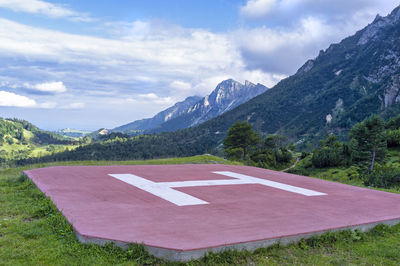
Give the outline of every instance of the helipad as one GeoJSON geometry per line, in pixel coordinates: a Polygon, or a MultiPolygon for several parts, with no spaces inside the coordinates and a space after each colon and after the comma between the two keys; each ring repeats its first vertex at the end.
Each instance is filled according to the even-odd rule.
{"type": "Polygon", "coordinates": [[[184,261],[200,257],[210,251],[218,251],[230,248],[251,250],[276,243],[284,244],[327,231],[351,228],[369,229],[379,223],[394,224],[400,222],[400,195],[372,190],[264,169],[242,166],[214,165],[147,165],[143,166],[87,166],[53,167],[24,171],[46,195],[50,197],[72,225],[80,241],[103,244],[108,241],[113,241],[120,246],[129,243],[143,243],[151,254],[171,260],[184,261]]]}

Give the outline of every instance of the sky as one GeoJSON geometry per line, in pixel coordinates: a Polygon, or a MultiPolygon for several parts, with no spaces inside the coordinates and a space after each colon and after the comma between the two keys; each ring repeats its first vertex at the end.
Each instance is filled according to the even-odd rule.
{"type": "Polygon", "coordinates": [[[160,111],[189,96],[206,96],[222,81],[231,78],[240,82],[247,80],[272,87],[283,78],[291,75],[309,59],[316,57],[320,51],[361,29],[373,21],[377,14],[384,16],[391,12],[400,2],[392,0],[161,0],[56,0],[52,1],[36,0],[0,0],[0,117],[25,119],[46,130],[69,128],[92,130],[103,128],[113,128],[139,119],[151,117],[160,111]]]}

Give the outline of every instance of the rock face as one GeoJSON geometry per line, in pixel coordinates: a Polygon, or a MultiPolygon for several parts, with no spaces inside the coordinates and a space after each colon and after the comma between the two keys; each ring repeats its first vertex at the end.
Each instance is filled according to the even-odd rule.
{"type": "Polygon", "coordinates": [[[386,17],[382,17],[378,14],[372,24],[368,25],[365,29],[358,42],[358,45],[363,45],[372,40],[374,40],[379,39],[379,35],[382,31],[382,29],[395,25],[400,19],[400,8],[398,7],[394,9],[390,15],[386,17]]]}
{"type": "MultiPolygon", "coordinates": [[[[292,78],[299,78],[306,77],[311,71],[313,76],[321,77],[325,71],[332,71],[336,77],[332,77],[329,86],[327,81],[323,86],[328,90],[335,87],[335,83],[341,83],[341,86],[346,86],[354,93],[344,101],[336,90],[337,98],[341,100],[342,110],[339,115],[333,115],[330,123],[338,122],[340,119],[352,117],[349,113],[357,109],[358,115],[363,116],[367,111],[365,107],[360,106],[367,103],[369,107],[376,106],[380,107],[377,109],[370,108],[367,113],[384,111],[400,102],[400,6],[392,11],[388,16],[384,17],[377,15],[373,22],[352,36],[345,39],[341,42],[337,44],[332,44],[326,51],[321,51],[318,57],[305,63],[292,78]],[[364,109],[363,113],[360,111],[364,109]]],[[[334,95],[335,91],[330,91],[330,96],[334,95]]],[[[329,113],[334,112],[335,106],[329,113]]]]}
{"type": "Polygon", "coordinates": [[[363,78],[377,87],[381,102],[381,108],[385,109],[400,101],[399,93],[400,87],[400,38],[399,34],[400,18],[400,7],[396,7],[391,14],[386,17],[377,16],[374,21],[363,30],[360,38],[357,44],[364,49],[375,49],[375,51],[372,55],[375,61],[368,72],[363,78]]]}
{"type": "Polygon", "coordinates": [[[244,85],[232,79],[228,79],[220,83],[212,93],[202,98],[196,96],[188,97],[185,101],[180,102],[169,108],[159,113],[152,118],[140,120],[116,128],[111,131],[116,131],[129,133],[154,132],[170,131],[194,126],[213,118],[230,110],[241,104],[266,91],[268,88],[261,84],[256,85],[246,80],[244,85]]]}
{"type": "MultiPolygon", "coordinates": [[[[256,85],[246,80],[244,85],[231,79],[229,79],[220,83],[212,93],[201,100],[190,108],[188,109],[187,114],[181,117],[180,121],[185,120],[184,126],[182,128],[195,126],[228,111],[245,102],[266,91],[268,88],[260,84],[256,85]]],[[[178,129],[176,126],[172,129],[178,129]]],[[[172,124],[172,120],[170,124],[172,124]]]]}

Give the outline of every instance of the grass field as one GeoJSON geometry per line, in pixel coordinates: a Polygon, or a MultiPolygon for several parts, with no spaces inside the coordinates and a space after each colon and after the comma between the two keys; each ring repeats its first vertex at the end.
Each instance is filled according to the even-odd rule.
{"type": "MultiPolygon", "coordinates": [[[[0,265],[136,265],[151,264],[162,265],[166,264],[177,265],[181,263],[170,263],[153,257],[147,254],[141,245],[133,245],[126,251],[110,245],[103,247],[92,245],[85,245],[78,242],[70,226],[66,220],[50,201],[35,186],[31,181],[23,177],[22,173],[24,169],[56,165],[152,164],[207,163],[220,163],[231,164],[231,162],[212,156],[204,155],[196,157],[143,161],[105,162],[94,161],[80,162],[57,163],[28,166],[21,168],[0,169],[0,265]]],[[[294,264],[319,265],[323,264],[338,265],[350,265],[354,264],[373,265],[398,265],[400,261],[400,224],[391,228],[384,226],[379,226],[367,233],[348,231],[327,234],[284,247],[274,246],[257,250],[253,253],[246,251],[230,251],[217,254],[211,254],[199,260],[189,262],[188,265],[230,265],[234,264],[249,265],[290,265],[294,264]]]]}

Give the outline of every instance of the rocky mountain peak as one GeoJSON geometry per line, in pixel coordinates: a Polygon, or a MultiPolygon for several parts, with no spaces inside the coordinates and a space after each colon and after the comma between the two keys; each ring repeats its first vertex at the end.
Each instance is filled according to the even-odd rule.
{"type": "Polygon", "coordinates": [[[245,86],[248,87],[252,87],[257,86],[255,84],[247,80],[245,80],[245,86]]]}
{"type": "Polygon", "coordinates": [[[309,71],[313,68],[314,64],[314,60],[308,60],[303,66],[299,68],[296,74],[298,74],[305,73],[309,71]]]}
{"type": "Polygon", "coordinates": [[[379,33],[382,29],[387,27],[392,26],[398,23],[400,19],[400,6],[396,8],[387,16],[386,17],[382,17],[378,14],[372,23],[370,24],[365,28],[364,29],[362,34],[357,44],[360,45],[364,45],[370,41],[372,40],[376,40],[378,37],[379,33]]]}
{"type": "Polygon", "coordinates": [[[389,16],[392,20],[392,21],[396,22],[400,20],[400,6],[399,6],[393,10],[389,16]]]}
{"type": "Polygon", "coordinates": [[[260,84],[256,85],[246,80],[244,85],[232,79],[228,79],[219,83],[212,92],[204,97],[193,96],[187,97],[184,101],[176,103],[175,105],[159,113],[151,118],[139,120],[117,128],[112,131],[129,132],[131,133],[155,130],[166,131],[170,130],[169,128],[164,130],[163,126],[166,122],[168,128],[171,123],[174,125],[172,130],[193,126],[213,118],[241,104],[266,91],[268,88],[260,84]]]}

